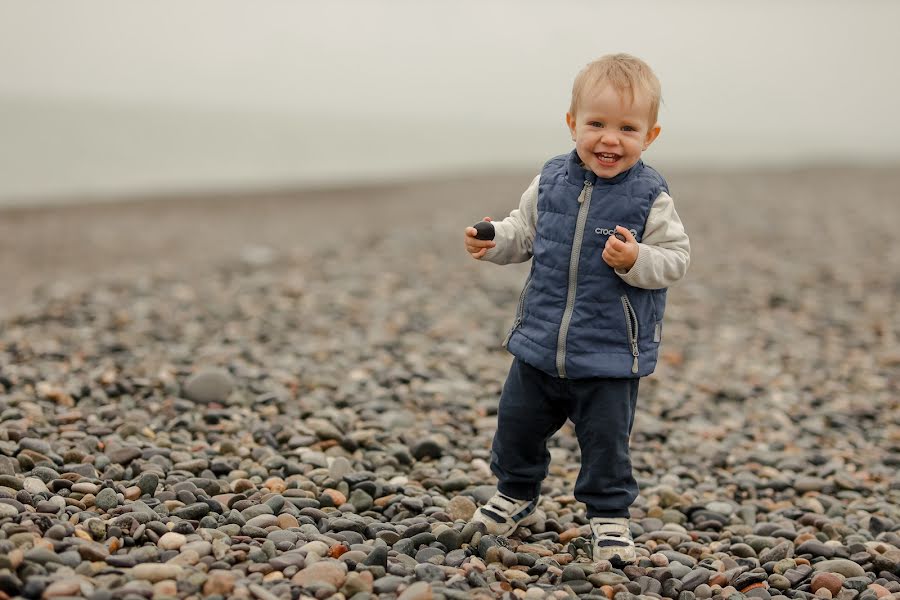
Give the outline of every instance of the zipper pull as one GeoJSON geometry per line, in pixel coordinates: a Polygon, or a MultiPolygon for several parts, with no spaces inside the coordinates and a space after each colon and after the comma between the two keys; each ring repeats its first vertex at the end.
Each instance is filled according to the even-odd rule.
{"type": "Polygon", "coordinates": [[[632,373],[637,374],[639,369],[638,368],[638,357],[636,356],[635,355],[632,367],[632,373]]]}
{"type": "Polygon", "coordinates": [[[588,191],[592,185],[591,181],[585,180],[583,190],[581,194],[579,195],[577,200],[579,204],[583,203],[586,197],[588,191]]]}

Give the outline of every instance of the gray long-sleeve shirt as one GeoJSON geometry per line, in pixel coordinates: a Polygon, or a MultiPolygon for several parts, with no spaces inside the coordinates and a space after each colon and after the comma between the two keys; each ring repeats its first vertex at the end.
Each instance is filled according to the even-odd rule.
{"type": "MultiPolygon", "coordinates": [[[[654,202],[648,215],[636,262],[629,271],[615,270],[625,283],[639,288],[650,289],[666,288],[683,278],[690,264],[690,243],[681,220],[676,211],[672,197],[667,192],[661,192],[654,202]]],[[[494,222],[496,247],[488,249],[483,259],[496,264],[521,263],[531,258],[538,217],[537,209],[539,174],[523,194],[518,208],[513,210],[504,220],[494,222]]]]}

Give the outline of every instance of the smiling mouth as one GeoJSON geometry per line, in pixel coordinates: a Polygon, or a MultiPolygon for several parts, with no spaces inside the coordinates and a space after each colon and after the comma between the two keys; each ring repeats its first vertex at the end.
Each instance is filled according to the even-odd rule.
{"type": "Polygon", "coordinates": [[[621,155],[610,153],[596,153],[595,155],[601,163],[606,164],[613,164],[621,158],[621,155]]]}

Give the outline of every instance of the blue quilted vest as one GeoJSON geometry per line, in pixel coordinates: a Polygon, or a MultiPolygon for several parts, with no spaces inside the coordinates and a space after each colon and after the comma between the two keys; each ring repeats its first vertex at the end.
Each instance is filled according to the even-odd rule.
{"type": "Polygon", "coordinates": [[[652,373],[656,365],[667,290],[646,290],[627,285],[600,257],[606,242],[618,224],[627,227],[640,242],[651,206],[660,193],[667,190],[666,182],[659,173],[640,161],[630,169],[610,179],[601,178],[582,167],[574,149],[570,154],[553,158],[545,164],[539,180],[536,235],[534,240],[531,270],[520,297],[515,322],[503,344],[513,355],[553,376],[573,379],[593,377],[626,378],[642,377],[652,373]]]}

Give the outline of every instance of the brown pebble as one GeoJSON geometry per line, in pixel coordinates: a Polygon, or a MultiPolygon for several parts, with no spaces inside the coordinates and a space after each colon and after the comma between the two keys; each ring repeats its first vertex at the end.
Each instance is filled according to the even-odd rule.
{"type": "Polygon", "coordinates": [[[326,582],[338,589],[344,584],[347,574],[347,565],[341,561],[337,561],[324,559],[307,566],[292,577],[291,581],[296,584],[302,587],[315,582],[326,582]]]}
{"type": "Polygon", "coordinates": [[[131,486],[124,489],[124,496],[126,500],[134,501],[140,498],[142,494],[141,489],[137,486],[131,486]]]}
{"type": "Polygon", "coordinates": [[[374,500],[374,505],[378,507],[383,508],[390,504],[396,497],[396,494],[391,494],[386,496],[381,497],[374,500]]]}
{"type": "Polygon", "coordinates": [[[518,552],[530,554],[535,554],[541,557],[546,557],[550,556],[554,553],[547,548],[541,545],[535,544],[522,544],[518,546],[517,551],[518,552]]]}
{"type": "Polygon", "coordinates": [[[287,488],[285,481],[281,478],[277,477],[271,477],[262,484],[271,491],[279,494],[285,491],[287,488]]]}
{"type": "Polygon", "coordinates": [[[277,524],[279,528],[284,529],[294,528],[299,527],[299,522],[293,515],[285,514],[278,515],[277,520],[277,524]]]}
{"type": "Polygon", "coordinates": [[[219,569],[214,569],[208,573],[207,579],[203,587],[204,596],[215,595],[221,595],[225,596],[230,595],[234,587],[236,579],[236,575],[231,572],[219,569]]]}
{"type": "Polygon", "coordinates": [[[334,506],[341,506],[347,502],[346,496],[338,490],[331,488],[326,488],[323,492],[323,494],[329,496],[334,504],[334,506]]]}
{"type": "Polygon", "coordinates": [[[653,553],[650,557],[652,564],[657,567],[664,567],[668,565],[669,561],[667,557],[663,554],[657,553],[653,553]]]}
{"type": "Polygon", "coordinates": [[[888,589],[878,584],[872,583],[868,585],[868,589],[872,590],[875,594],[878,599],[883,598],[890,595],[892,593],[888,589]]]}
{"type": "Polygon", "coordinates": [[[81,594],[81,582],[76,578],[66,578],[52,583],[44,589],[42,598],[46,599],[71,596],[77,596],[81,594]]]}
{"type": "Polygon", "coordinates": [[[477,508],[474,502],[470,499],[464,496],[454,496],[447,504],[446,510],[452,520],[457,521],[457,520],[470,521],[477,508]]]}
{"type": "Polygon", "coordinates": [[[17,570],[24,560],[24,551],[18,548],[17,548],[9,552],[8,557],[9,564],[12,571],[17,570]]]}
{"type": "MultiPolygon", "coordinates": [[[[398,596],[398,600],[432,600],[433,596],[432,588],[430,583],[422,581],[411,584],[398,596]]],[[[508,588],[504,591],[509,591],[511,588],[507,582],[506,587],[508,588]]]]}
{"type": "Polygon", "coordinates": [[[86,531],[82,529],[75,529],[74,536],[87,541],[94,541],[90,534],[86,531]]]}
{"type": "Polygon", "coordinates": [[[559,534],[559,539],[560,543],[564,544],[568,543],[574,539],[580,537],[584,537],[580,528],[571,528],[559,534]]]}
{"type": "Polygon", "coordinates": [[[237,479],[233,481],[231,487],[233,492],[238,493],[250,490],[256,490],[255,486],[252,482],[247,479],[237,479]]]}
{"type": "Polygon", "coordinates": [[[231,500],[237,495],[233,493],[226,493],[224,494],[218,494],[213,496],[212,498],[224,506],[229,507],[231,500]]]}
{"type": "Polygon", "coordinates": [[[501,547],[497,546],[492,546],[485,551],[484,559],[487,564],[500,563],[502,560],[501,547]]]}
{"type": "Polygon", "coordinates": [[[169,579],[156,582],[153,586],[153,591],[154,597],[159,596],[177,596],[177,582],[169,579]]]}
{"type": "Polygon", "coordinates": [[[827,588],[832,595],[836,595],[841,590],[844,577],[836,573],[824,572],[814,574],[811,581],[811,589],[814,594],[820,589],[827,588]]]}

